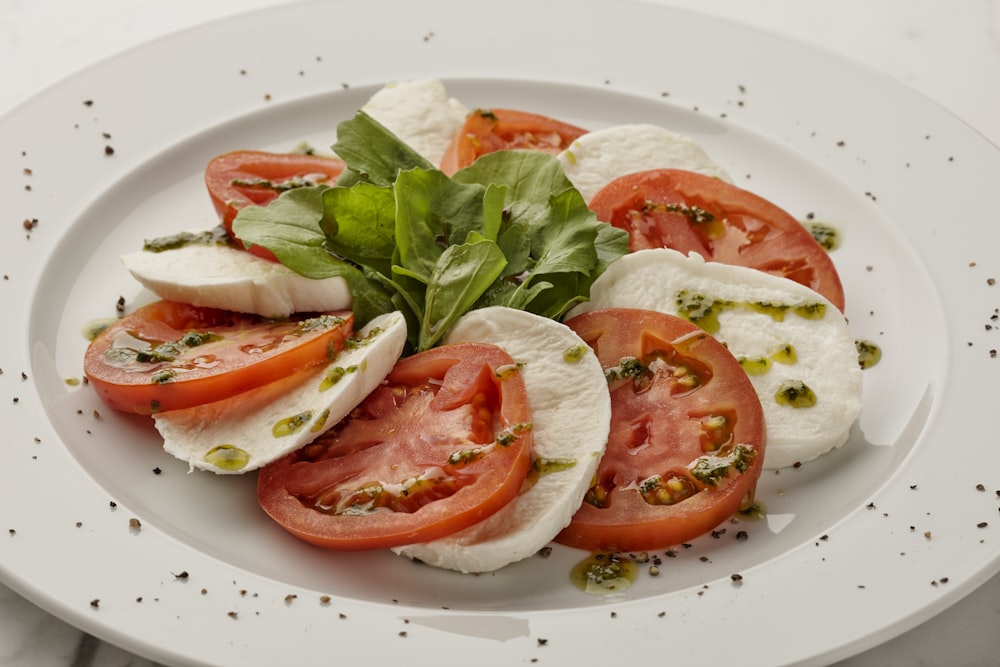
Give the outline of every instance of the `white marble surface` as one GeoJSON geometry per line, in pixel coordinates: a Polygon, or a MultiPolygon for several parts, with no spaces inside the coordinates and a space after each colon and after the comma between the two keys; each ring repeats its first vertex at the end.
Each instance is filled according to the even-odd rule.
{"type": "MultiPolygon", "coordinates": [[[[1000,145],[1000,0],[737,0],[657,0],[665,4],[686,7],[764,27],[864,63],[911,86],[975,128],[996,145],[1000,145]]],[[[91,63],[146,40],[201,22],[260,7],[284,4],[291,0],[86,0],[0,0],[0,112],[91,63]]],[[[986,666],[1000,663],[1000,575],[936,617],[901,636],[842,663],[851,667],[906,665],[986,666]]],[[[149,667],[152,663],[85,634],[45,612],[0,584],[0,667],[149,667]]]]}

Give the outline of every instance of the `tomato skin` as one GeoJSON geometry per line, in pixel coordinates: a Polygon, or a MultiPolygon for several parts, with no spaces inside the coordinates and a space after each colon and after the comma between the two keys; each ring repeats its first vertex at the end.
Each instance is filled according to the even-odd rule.
{"type": "Polygon", "coordinates": [[[262,468],[258,480],[258,499],[261,507],[287,531],[308,542],[326,548],[348,550],[386,548],[434,540],[483,520],[515,498],[528,473],[533,439],[530,428],[531,413],[523,380],[515,369],[499,378],[498,368],[516,369],[513,360],[499,347],[481,343],[463,343],[434,348],[400,360],[384,382],[348,417],[311,444],[262,468]]]}
{"type": "Polygon", "coordinates": [[[479,109],[469,113],[463,126],[453,139],[442,158],[440,169],[449,175],[469,165],[482,155],[500,150],[526,149],[543,151],[552,154],[556,154],[567,148],[570,143],[588,130],[545,116],[512,109],[479,109]]]}
{"type": "Polygon", "coordinates": [[[275,322],[256,316],[162,300],[148,304],[116,322],[92,341],[85,354],[84,367],[88,380],[108,406],[121,411],[146,414],[186,408],[219,400],[271,383],[328,360],[337,354],[353,330],[353,315],[349,310],[275,322]],[[167,359],[160,350],[175,359],[167,359]],[[137,358],[137,351],[147,359],[137,358]]]}
{"type": "Polygon", "coordinates": [[[721,343],[685,320],[659,312],[631,309],[593,310],[565,322],[594,348],[605,370],[620,369],[619,375],[609,380],[612,402],[611,434],[590,492],[568,526],[555,541],[581,549],[630,551],[662,548],[683,543],[709,531],[733,515],[748,496],[752,496],[763,465],[765,432],[763,413],[757,394],[738,362],[721,343]],[[692,466],[698,460],[708,463],[729,457],[731,464],[723,475],[697,474],[692,466]],[[623,364],[623,359],[639,360],[640,365],[623,364]],[[648,491],[651,501],[645,500],[642,490],[648,491]]]}
{"type": "MultiPolygon", "coordinates": [[[[263,151],[244,150],[226,153],[213,158],[208,164],[205,171],[205,183],[212,203],[230,237],[240,244],[233,233],[232,223],[240,209],[247,205],[265,205],[279,195],[281,191],[298,180],[308,184],[333,184],[346,166],[339,158],[310,155],[279,153],[263,151]]],[[[248,251],[258,256],[277,261],[273,253],[263,247],[253,246],[248,251]]]]}
{"type": "Polygon", "coordinates": [[[630,233],[630,250],[667,247],[685,253],[696,252],[707,260],[750,267],[794,280],[819,292],[843,312],[844,292],[838,273],[828,254],[803,225],[788,213],[764,198],[716,178],[692,172],[672,169],[656,169],[627,175],[612,181],[594,196],[589,204],[598,218],[630,233]]]}

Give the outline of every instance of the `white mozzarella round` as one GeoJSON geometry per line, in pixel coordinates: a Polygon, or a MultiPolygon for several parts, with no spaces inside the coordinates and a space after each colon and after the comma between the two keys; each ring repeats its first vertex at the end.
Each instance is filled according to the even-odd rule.
{"type": "Polygon", "coordinates": [[[142,284],[161,298],[202,307],[210,307],[276,318],[286,317],[296,312],[321,312],[348,309],[352,306],[351,294],[345,280],[339,277],[316,280],[302,276],[282,264],[264,259],[229,245],[192,243],[173,249],[156,252],[142,250],[124,255],[120,259],[128,271],[142,284]]]}
{"type": "Polygon", "coordinates": [[[406,323],[401,313],[395,312],[377,317],[361,329],[334,360],[313,370],[225,399],[196,407],[153,414],[155,426],[163,438],[165,451],[189,463],[190,467],[225,474],[244,473],[258,468],[307,444],[337,423],[383,381],[398,360],[406,340],[406,323]]]}
{"type": "Polygon", "coordinates": [[[845,443],[861,409],[862,377],[856,346],[843,314],[818,293],[796,282],[749,268],[704,261],[697,253],[687,256],[670,249],[642,250],[620,258],[593,284],[590,301],[575,308],[567,317],[591,310],[614,307],[650,309],[678,315],[678,304],[701,296],[707,302],[732,302],[730,306],[719,308],[716,318],[720,329],[714,334],[736,357],[745,361],[747,369],[761,372],[748,374],[759,396],[765,417],[767,440],[764,463],[766,468],[779,468],[813,459],[845,443]],[[776,399],[786,383],[800,381],[814,392],[817,402],[811,407],[793,407],[776,399]],[[796,307],[823,304],[823,316],[811,320],[794,313],[796,307]],[[783,317],[776,316],[777,308],[789,307],[783,317]],[[794,361],[780,350],[793,349],[794,361]],[[753,307],[758,304],[769,304],[767,308],[753,307]]]}
{"type": "Polygon", "coordinates": [[[397,553],[439,567],[465,572],[488,572],[533,555],[550,542],[570,522],[590,485],[607,442],[611,416],[610,397],[602,367],[593,352],[573,331],[554,320],[503,307],[488,307],[465,314],[447,335],[446,344],[471,341],[491,343],[505,349],[521,367],[531,406],[535,457],[543,473],[516,499],[486,520],[442,539],[393,549],[397,553]]]}
{"type": "Polygon", "coordinates": [[[438,166],[453,137],[464,123],[468,109],[457,99],[449,97],[443,83],[436,79],[422,79],[388,84],[375,93],[361,109],[435,166],[438,166]]]}
{"type": "Polygon", "coordinates": [[[728,182],[731,180],[726,171],[712,160],[700,145],[688,137],[653,124],[625,124],[591,131],[577,138],[568,148],[558,155],[567,177],[589,203],[597,192],[610,182],[624,175],[652,169],[672,168],[692,171],[719,178],[728,182]]]}

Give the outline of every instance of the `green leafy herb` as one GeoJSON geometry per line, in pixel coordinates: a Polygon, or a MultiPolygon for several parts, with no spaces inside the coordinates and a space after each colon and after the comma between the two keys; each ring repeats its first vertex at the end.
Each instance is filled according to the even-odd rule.
{"type": "Polygon", "coordinates": [[[349,186],[359,181],[366,181],[377,185],[388,186],[392,185],[399,171],[414,168],[430,170],[434,168],[428,161],[407,145],[399,140],[383,126],[365,112],[359,111],[353,119],[340,123],[337,129],[337,141],[333,147],[334,152],[347,163],[347,169],[338,180],[338,185],[349,186]]]}
{"type": "Polygon", "coordinates": [[[355,319],[362,324],[381,312],[400,309],[408,321],[410,347],[418,352],[438,344],[455,321],[470,309],[499,304],[558,319],[573,305],[589,298],[590,286],[608,264],[627,252],[627,233],[597,220],[553,156],[533,151],[501,151],[484,156],[449,179],[363,111],[339,125],[334,150],[348,166],[336,185],[292,189],[263,207],[244,207],[234,222],[235,233],[244,243],[265,246],[287,267],[310,278],[341,276],[347,280],[354,299],[355,319]]]}
{"type": "Polygon", "coordinates": [[[360,326],[380,314],[394,310],[391,293],[357,266],[339,259],[326,247],[327,237],[319,225],[323,211],[323,194],[331,188],[320,185],[287,191],[265,207],[248,206],[241,209],[234,223],[234,233],[247,245],[258,245],[269,249],[282,263],[303,276],[316,279],[340,277],[346,281],[352,294],[354,315],[360,326]]]}

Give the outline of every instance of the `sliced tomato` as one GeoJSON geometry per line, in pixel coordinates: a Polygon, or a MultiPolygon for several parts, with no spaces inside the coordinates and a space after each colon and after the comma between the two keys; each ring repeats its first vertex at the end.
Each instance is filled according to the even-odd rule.
{"type": "Polygon", "coordinates": [[[87,349],[84,365],[89,382],[108,406],[122,411],[146,414],[191,407],[230,397],[286,377],[335,357],[353,330],[353,314],[348,310],[275,321],[256,316],[200,307],[164,300],[151,303],[120,319],[94,339],[87,349]]]}
{"type": "Polygon", "coordinates": [[[612,408],[611,435],[591,488],[569,525],[557,538],[558,542],[583,549],[635,551],[660,548],[683,543],[713,529],[735,513],[753,493],[762,468],[765,442],[764,418],[757,394],[738,362],[724,346],[696,326],[672,315],[636,309],[607,309],[588,312],[565,322],[594,349],[608,376],[612,408]]]}
{"type": "Polygon", "coordinates": [[[510,109],[478,109],[469,113],[462,128],[455,136],[443,156],[440,169],[450,175],[462,168],[468,166],[480,156],[499,150],[528,149],[556,154],[567,148],[571,142],[586,132],[586,130],[546,116],[510,109]]]}
{"type": "Polygon", "coordinates": [[[309,542],[328,548],[351,550],[400,546],[439,538],[483,520],[511,501],[517,494],[528,473],[532,444],[531,413],[523,380],[510,356],[498,347],[478,342],[438,347],[400,360],[384,382],[348,417],[311,444],[263,468],[258,479],[258,499],[263,509],[289,532],[309,542]]]}
{"type": "MultiPolygon", "coordinates": [[[[265,205],[286,190],[297,187],[321,184],[333,184],[346,166],[339,158],[300,154],[289,154],[247,150],[227,153],[216,157],[208,163],[205,173],[205,182],[212,202],[228,234],[238,242],[233,233],[232,223],[240,209],[247,205],[265,205]]],[[[249,249],[253,254],[276,261],[273,253],[262,247],[254,246],[249,249]]]]}
{"type": "Polygon", "coordinates": [[[685,253],[696,252],[707,260],[750,267],[794,280],[817,291],[842,311],[844,307],[844,293],[838,273],[827,252],[801,223],[784,210],[764,198],[716,178],[684,170],[658,169],[626,175],[611,182],[595,195],[589,205],[599,218],[629,232],[631,250],[667,247],[685,253]]]}

